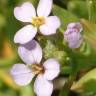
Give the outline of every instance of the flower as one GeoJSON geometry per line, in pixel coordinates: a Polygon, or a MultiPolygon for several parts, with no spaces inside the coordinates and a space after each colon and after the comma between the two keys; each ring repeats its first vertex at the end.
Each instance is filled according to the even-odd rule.
{"type": "Polygon", "coordinates": [[[60,26],[60,21],[58,17],[56,16],[49,16],[50,13],[52,8],[53,0],[40,0],[37,8],[37,12],[36,12],[34,7],[30,2],[26,2],[20,6],[15,8],[14,9],[14,15],[18,21],[30,23],[17,32],[16,33],[15,37],[14,38],[14,42],[17,43],[23,44],[27,43],[35,37],[37,33],[37,29],[39,28],[39,29],[41,33],[41,34],[46,35],[51,35],[56,33],[56,31],[60,26]]]}
{"type": "Polygon", "coordinates": [[[75,48],[79,48],[82,43],[83,39],[81,33],[81,32],[83,29],[80,23],[70,23],[67,27],[67,29],[64,33],[64,39],[68,44],[69,47],[74,49],[75,48]]]}
{"type": "Polygon", "coordinates": [[[12,67],[11,72],[11,74],[13,78],[16,83],[17,84],[21,86],[22,86],[26,85],[30,83],[34,76],[38,76],[37,77],[34,84],[34,90],[37,95],[38,96],[51,96],[53,89],[53,85],[52,80],[58,76],[60,71],[60,65],[57,60],[53,58],[49,59],[42,64],[40,64],[42,57],[42,50],[39,44],[34,40],[32,40],[32,41],[26,44],[23,44],[19,46],[18,51],[19,54],[21,58],[25,63],[26,64],[16,64],[12,67]]]}

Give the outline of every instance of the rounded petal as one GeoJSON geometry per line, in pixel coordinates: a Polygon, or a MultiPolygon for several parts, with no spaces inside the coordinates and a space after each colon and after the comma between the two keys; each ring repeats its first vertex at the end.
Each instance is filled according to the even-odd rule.
{"type": "Polygon", "coordinates": [[[19,86],[23,86],[29,84],[34,76],[34,75],[30,69],[26,66],[23,64],[16,64],[12,67],[11,72],[11,74],[13,78],[17,85],[18,84],[19,86]]]}
{"type": "Polygon", "coordinates": [[[78,22],[77,23],[73,22],[73,23],[68,24],[67,29],[78,29],[78,32],[81,32],[83,29],[82,25],[78,22]]]}
{"type": "Polygon", "coordinates": [[[36,28],[31,25],[28,25],[26,26],[21,29],[15,34],[14,41],[15,43],[24,44],[28,42],[34,38],[37,32],[37,28],[36,28]]]}
{"type": "Polygon", "coordinates": [[[79,39],[81,35],[79,34],[81,33],[77,33],[79,32],[75,29],[67,29],[64,34],[64,40],[68,42],[74,41],[79,39]]]}
{"type": "Polygon", "coordinates": [[[51,13],[52,8],[53,0],[40,0],[38,5],[37,12],[37,13],[40,18],[41,16],[46,17],[51,13]]]}
{"type": "Polygon", "coordinates": [[[20,45],[18,49],[19,56],[21,57],[21,58],[25,63],[30,65],[31,64],[39,64],[42,58],[42,50],[39,44],[37,44],[39,43],[34,40],[30,41],[29,43],[20,45]]]}
{"type": "Polygon", "coordinates": [[[46,78],[48,80],[52,80],[58,76],[60,72],[60,66],[59,62],[55,59],[49,59],[46,61],[45,62],[43,65],[45,70],[45,73],[43,74],[44,78],[46,78]]]}
{"type": "Polygon", "coordinates": [[[42,75],[38,75],[34,84],[34,90],[37,95],[38,96],[51,96],[51,95],[53,91],[53,86],[52,82],[46,80],[42,75]]]}
{"type": "Polygon", "coordinates": [[[46,22],[44,25],[40,26],[40,32],[44,35],[51,35],[56,33],[56,31],[60,26],[60,21],[58,17],[56,16],[51,16],[47,18],[46,19],[45,23],[46,22]]]}
{"type": "Polygon", "coordinates": [[[32,22],[32,17],[36,16],[35,8],[34,7],[30,2],[27,2],[23,4],[19,7],[14,8],[14,16],[15,16],[17,20],[19,20],[23,22],[32,22]]]}
{"type": "Polygon", "coordinates": [[[74,29],[67,29],[64,34],[64,39],[69,42],[72,42],[77,41],[81,38],[81,34],[74,29]]]}
{"type": "Polygon", "coordinates": [[[75,32],[76,33],[78,33],[78,30],[76,29],[68,29],[64,32],[64,36],[67,36],[75,32]]]}
{"type": "Polygon", "coordinates": [[[73,42],[68,43],[69,47],[74,49],[75,48],[79,48],[83,41],[82,37],[80,40],[73,42]]]}

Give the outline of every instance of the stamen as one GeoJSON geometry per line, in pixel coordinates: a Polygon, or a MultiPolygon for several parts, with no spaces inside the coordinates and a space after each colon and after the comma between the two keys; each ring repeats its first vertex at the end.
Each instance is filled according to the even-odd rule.
{"type": "Polygon", "coordinates": [[[32,67],[32,70],[35,74],[39,74],[44,72],[44,68],[40,65],[36,64],[32,64],[31,69],[32,67]]]}
{"type": "Polygon", "coordinates": [[[39,26],[44,24],[45,22],[45,18],[43,17],[33,17],[32,19],[32,23],[33,25],[38,27],[39,26]]]}

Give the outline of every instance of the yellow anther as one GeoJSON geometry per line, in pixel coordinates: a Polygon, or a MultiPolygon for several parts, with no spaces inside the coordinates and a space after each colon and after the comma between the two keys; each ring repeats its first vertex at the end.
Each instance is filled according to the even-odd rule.
{"type": "Polygon", "coordinates": [[[32,20],[32,24],[35,26],[39,26],[44,24],[45,22],[45,18],[43,17],[33,17],[32,20]]]}
{"type": "Polygon", "coordinates": [[[38,74],[43,73],[44,69],[43,67],[37,64],[32,64],[31,69],[32,67],[32,71],[36,74],[38,74]]]}

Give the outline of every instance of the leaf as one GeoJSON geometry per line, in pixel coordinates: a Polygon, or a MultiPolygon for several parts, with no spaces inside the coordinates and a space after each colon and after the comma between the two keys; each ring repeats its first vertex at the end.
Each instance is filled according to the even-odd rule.
{"type": "Polygon", "coordinates": [[[68,66],[63,66],[65,67],[61,67],[61,72],[62,76],[64,74],[71,74],[72,70],[72,68],[68,66]]]}
{"type": "Polygon", "coordinates": [[[28,85],[23,87],[22,87],[20,91],[20,96],[35,96],[32,86],[33,85],[28,85]]]}
{"type": "Polygon", "coordinates": [[[96,37],[96,25],[94,23],[90,23],[89,21],[85,19],[81,19],[81,23],[84,29],[83,36],[85,40],[89,43],[94,50],[96,50],[96,43],[95,45],[96,37]]]}
{"type": "MultiPolygon", "coordinates": [[[[96,85],[96,68],[93,69],[87,73],[79,80],[75,83],[73,85],[71,88],[71,90],[78,91],[76,92],[80,92],[84,91],[85,86],[84,85],[89,83],[87,82],[94,81],[95,81],[95,85],[96,85]]],[[[94,82],[91,82],[91,84],[94,83],[94,82]]],[[[87,85],[87,87],[88,87],[88,86],[87,85]]]]}
{"type": "Polygon", "coordinates": [[[5,68],[9,67],[15,63],[16,63],[17,59],[17,57],[14,57],[10,58],[6,58],[0,59],[0,68],[5,68]]]}
{"type": "Polygon", "coordinates": [[[67,6],[68,10],[74,14],[78,17],[80,18],[84,18],[88,19],[88,10],[86,2],[82,0],[76,0],[72,1],[69,1],[67,6]]]}
{"type": "Polygon", "coordinates": [[[16,32],[20,29],[22,24],[20,26],[20,22],[16,20],[14,16],[13,15],[13,11],[10,7],[8,11],[8,12],[7,16],[8,14],[7,20],[6,29],[5,33],[6,31],[7,36],[11,43],[12,42],[13,44],[13,39],[16,32]]]}
{"type": "Polygon", "coordinates": [[[89,17],[89,21],[95,23],[96,23],[96,0],[87,0],[87,5],[89,17]]]}
{"type": "Polygon", "coordinates": [[[13,81],[11,77],[7,71],[2,69],[2,71],[0,68],[0,79],[10,87],[16,90],[18,90],[18,88],[13,81]]]}
{"type": "Polygon", "coordinates": [[[5,26],[6,22],[5,18],[1,13],[0,15],[0,31],[1,29],[1,28],[5,26]]]}

